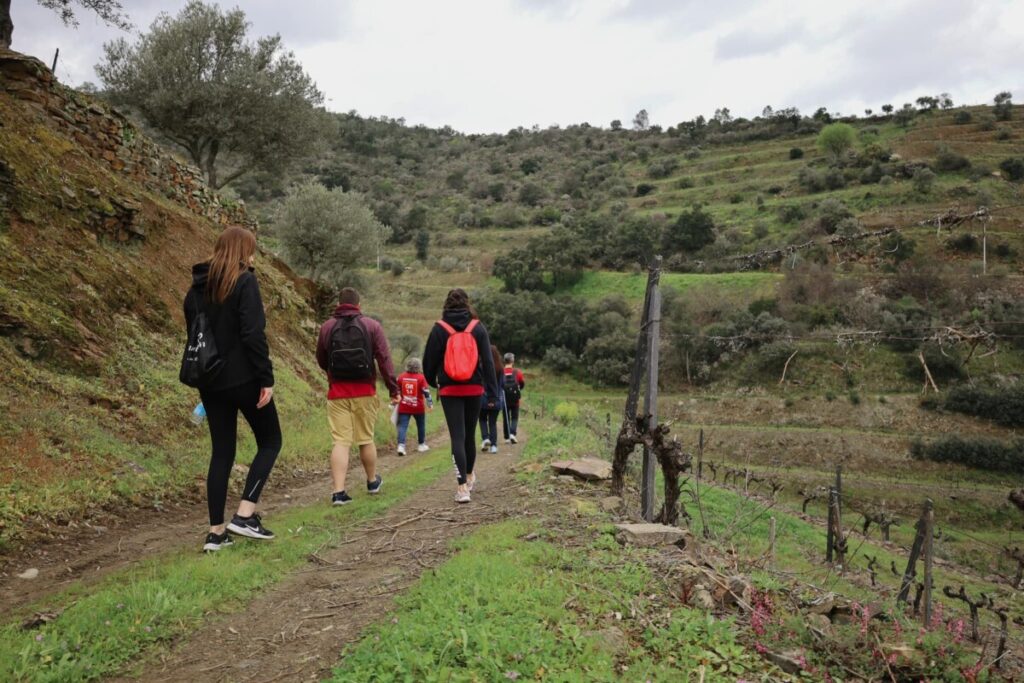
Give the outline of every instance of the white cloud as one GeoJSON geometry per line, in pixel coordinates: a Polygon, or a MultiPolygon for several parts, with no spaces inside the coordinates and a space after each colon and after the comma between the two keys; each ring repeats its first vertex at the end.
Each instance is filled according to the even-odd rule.
{"type": "MultiPolygon", "coordinates": [[[[988,102],[997,90],[1023,87],[1017,62],[1024,31],[1024,3],[1005,0],[893,0],[884,6],[848,0],[825,3],[814,0],[437,0],[428,4],[414,0],[247,0],[222,3],[225,7],[242,6],[258,35],[279,32],[317,81],[333,110],[407,118],[407,122],[451,126],[469,132],[505,131],[513,127],[587,122],[605,126],[614,117],[628,122],[640,107],[649,110],[652,122],[668,125],[726,105],[737,115],[756,116],[766,104],[851,112],[948,90],[957,102],[988,102]]],[[[57,16],[26,0],[14,3],[15,47],[49,61],[56,46],[63,51],[58,77],[73,83],[96,79],[92,67],[101,57],[101,43],[121,34],[82,10],[79,30],[63,28],[57,16]]],[[[146,28],[160,10],[177,12],[186,0],[137,0],[127,4],[135,25],[146,28]]]]}

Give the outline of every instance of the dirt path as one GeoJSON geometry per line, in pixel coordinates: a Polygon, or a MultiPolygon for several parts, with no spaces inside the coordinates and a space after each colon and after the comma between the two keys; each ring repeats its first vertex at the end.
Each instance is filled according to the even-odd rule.
{"type": "MultiPolygon", "coordinates": [[[[200,547],[207,520],[206,499],[159,510],[134,510],[129,517],[120,518],[110,515],[89,521],[79,520],[58,531],[56,540],[41,541],[4,558],[0,575],[0,613],[7,614],[70,586],[88,585],[108,575],[160,553],[200,547]],[[30,580],[18,578],[18,574],[30,568],[39,569],[37,578],[30,580]]],[[[273,512],[326,500],[329,495],[329,470],[289,472],[279,464],[260,504],[260,511],[267,514],[267,524],[272,528],[273,512]]],[[[415,450],[406,457],[397,457],[392,450],[381,449],[378,461],[379,472],[385,474],[420,456],[415,450]]],[[[352,456],[350,464],[350,481],[362,481],[362,471],[358,457],[352,456]]],[[[435,448],[447,448],[447,432],[440,430],[428,441],[435,448]]],[[[236,495],[240,485],[233,473],[231,495],[236,495]]],[[[237,499],[229,496],[229,509],[237,499]]]]}
{"type": "Polygon", "coordinates": [[[158,660],[141,663],[132,675],[146,681],[244,681],[261,682],[323,679],[337,663],[342,648],[356,639],[365,627],[384,618],[393,605],[393,596],[410,586],[423,572],[443,562],[450,554],[450,541],[480,525],[516,515],[520,508],[510,465],[518,458],[520,446],[505,446],[499,455],[480,455],[476,468],[479,479],[471,504],[459,505],[454,502],[454,476],[447,474],[380,517],[357,524],[334,545],[310,556],[308,564],[250,603],[244,613],[216,616],[158,660]]]}

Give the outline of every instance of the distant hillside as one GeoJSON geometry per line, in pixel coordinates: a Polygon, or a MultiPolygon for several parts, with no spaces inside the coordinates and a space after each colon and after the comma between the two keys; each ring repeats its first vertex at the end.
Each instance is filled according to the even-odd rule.
{"type": "MultiPolygon", "coordinates": [[[[190,280],[190,265],[208,256],[221,224],[248,221],[244,207],[222,201],[204,185],[199,174],[144,137],[133,124],[98,101],[59,85],[39,61],[14,53],[0,51],[0,365],[3,369],[0,398],[0,549],[27,531],[26,524],[70,519],[83,511],[124,501],[157,506],[176,496],[197,492],[207,457],[205,429],[194,429],[187,420],[197,395],[176,382],[184,334],[181,301],[190,280]]],[[[305,434],[302,426],[316,414],[313,401],[319,376],[311,360],[310,323],[315,315],[307,303],[308,287],[270,254],[260,252],[256,266],[267,308],[271,345],[278,376],[278,400],[292,436],[284,457],[293,459],[305,434]]]]}

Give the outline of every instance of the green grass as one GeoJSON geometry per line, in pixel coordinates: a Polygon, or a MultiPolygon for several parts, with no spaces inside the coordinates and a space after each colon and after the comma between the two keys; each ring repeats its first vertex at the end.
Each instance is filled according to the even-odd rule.
{"type": "Polygon", "coordinates": [[[92,680],[119,672],[145,654],[175,637],[191,632],[212,612],[242,610],[247,597],[278,581],[306,562],[308,554],[339,538],[346,525],[375,516],[406,499],[450,469],[449,456],[441,449],[411,462],[389,477],[386,496],[357,498],[357,504],[340,510],[322,504],[291,510],[267,521],[277,532],[277,539],[270,543],[243,542],[212,557],[191,552],[166,554],[151,558],[138,567],[113,575],[94,585],[61,593],[16,616],[0,629],[0,680],[65,682],[92,680]],[[24,630],[20,621],[33,610],[64,610],[56,620],[37,629],[24,630]]]}
{"type": "MultiPolygon", "coordinates": [[[[751,300],[772,295],[781,276],[773,273],[757,272],[737,272],[716,274],[663,273],[661,280],[662,286],[674,288],[681,293],[706,288],[751,300]]],[[[591,301],[614,295],[621,295],[634,302],[642,302],[646,287],[647,275],[602,271],[586,272],[580,281],[565,292],[591,301]]]]}
{"type": "Polygon", "coordinates": [[[645,680],[656,681],[695,681],[703,668],[705,681],[732,681],[753,670],[763,670],[765,665],[736,642],[733,623],[684,608],[671,610],[657,629],[645,629],[635,622],[617,620],[613,615],[653,609],[648,596],[657,591],[658,581],[638,558],[616,548],[609,551],[606,534],[588,549],[567,550],[545,540],[525,541],[522,536],[534,527],[515,521],[483,528],[457,544],[457,555],[421,580],[410,592],[397,599],[398,609],[387,622],[370,628],[360,641],[345,652],[333,681],[378,681],[457,682],[510,680],[593,681],[645,680]],[[617,662],[627,667],[620,673],[617,662]]]}

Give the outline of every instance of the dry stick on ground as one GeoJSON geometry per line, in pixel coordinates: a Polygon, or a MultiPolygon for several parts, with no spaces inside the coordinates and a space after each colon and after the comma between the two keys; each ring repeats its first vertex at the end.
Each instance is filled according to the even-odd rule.
{"type": "Polygon", "coordinates": [[[779,383],[780,386],[785,383],[786,376],[790,363],[797,354],[799,350],[798,348],[790,355],[785,363],[779,383]]]}
{"type": "Polygon", "coordinates": [[[931,374],[922,352],[919,352],[918,358],[923,368],[925,376],[925,382],[922,392],[926,393],[930,384],[935,394],[940,392],[931,374]]]}
{"type": "Polygon", "coordinates": [[[971,638],[973,642],[979,642],[979,633],[978,629],[979,617],[979,608],[985,606],[990,602],[983,593],[980,599],[976,600],[972,600],[966,592],[964,586],[961,585],[958,593],[954,593],[950,586],[945,586],[942,591],[948,598],[962,601],[969,607],[971,622],[971,638]]]}

